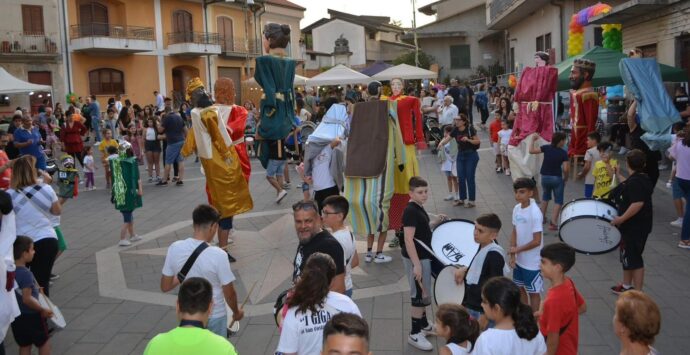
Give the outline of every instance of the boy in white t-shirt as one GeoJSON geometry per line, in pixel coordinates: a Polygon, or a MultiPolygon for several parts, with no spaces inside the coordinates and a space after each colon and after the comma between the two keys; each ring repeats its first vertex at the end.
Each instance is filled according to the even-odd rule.
{"type": "Polygon", "coordinates": [[[502,161],[502,167],[507,177],[511,175],[508,157],[507,154],[508,145],[513,131],[511,122],[505,120],[501,122],[501,130],[498,132],[500,148],[499,147],[502,161]]]}
{"type": "Polygon", "coordinates": [[[359,259],[356,248],[356,244],[353,233],[343,224],[349,210],[349,203],[345,197],[337,195],[327,197],[323,203],[323,207],[321,212],[324,225],[329,228],[332,235],[342,246],[345,260],[344,261],[346,270],[345,279],[345,295],[351,298],[353,293],[353,286],[351,270],[359,265],[359,259]]]}
{"type": "Polygon", "coordinates": [[[220,213],[213,207],[209,205],[198,205],[193,212],[193,236],[183,240],[178,240],[169,246],[162,271],[161,284],[161,290],[166,293],[179,285],[185,278],[200,277],[209,281],[213,289],[213,306],[206,328],[227,339],[227,323],[226,302],[233,312],[232,319],[238,321],[243,318],[244,312],[238,305],[236,292],[234,286],[235,277],[231,270],[227,254],[224,250],[214,246],[206,246],[198,256],[186,275],[179,275],[189,258],[200,245],[209,243],[215,236],[219,227],[220,213]]]}
{"type": "Polygon", "coordinates": [[[587,134],[587,150],[584,157],[584,166],[581,172],[576,176],[579,179],[585,178],[585,185],[584,196],[587,198],[591,198],[594,190],[594,182],[595,180],[594,175],[589,173],[600,159],[601,160],[597,146],[601,140],[601,136],[597,131],[587,134]]]}
{"type": "Polygon", "coordinates": [[[540,302],[540,292],[542,291],[543,281],[540,270],[540,263],[541,259],[540,252],[543,245],[542,235],[543,229],[543,216],[538,205],[532,198],[536,184],[531,178],[517,178],[513,185],[516,200],[518,204],[514,207],[512,215],[513,228],[510,239],[510,265],[513,269],[513,280],[520,288],[522,302],[531,306],[535,313],[539,308],[540,302]]]}

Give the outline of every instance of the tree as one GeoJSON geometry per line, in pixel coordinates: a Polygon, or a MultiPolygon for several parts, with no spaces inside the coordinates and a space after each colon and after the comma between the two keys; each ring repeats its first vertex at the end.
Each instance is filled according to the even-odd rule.
{"type": "MultiPolygon", "coordinates": [[[[415,66],[415,54],[414,50],[403,54],[393,60],[393,65],[406,64],[415,66]]],[[[427,54],[419,49],[419,67],[426,69],[430,68],[431,64],[435,62],[435,58],[432,56],[427,54]]]]}
{"type": "Polygon", "coordinates": [[[391,20],[390,25],[396,26],[398,27],[402,27],[402,21],[400,20],[391,20]]]}

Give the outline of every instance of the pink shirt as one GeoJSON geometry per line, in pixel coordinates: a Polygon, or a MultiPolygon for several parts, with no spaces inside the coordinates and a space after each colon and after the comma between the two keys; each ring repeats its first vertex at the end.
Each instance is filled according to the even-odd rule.
{"type": "Polygon", "coordinates": [[[673,144],[670,150],[670,154],[676,162],[676,177],[685,180],[690,180],[690,147],[684,145],[682,141],[678,140],[673,144]]]}

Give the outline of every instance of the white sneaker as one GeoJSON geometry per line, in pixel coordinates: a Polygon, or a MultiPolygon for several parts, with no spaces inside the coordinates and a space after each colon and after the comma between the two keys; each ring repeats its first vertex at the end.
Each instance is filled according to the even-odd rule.
{"type": "Polygon", "coordinates": [[[128,240],[131,242],[136,242],[142,240],[142,237],[138,235],[136,235],[132,237],[128,240]]]}
{"type": "Polygon", "coordinates": [[[431,351],[433,350],[433,346],[426,338],[421,331],[420,333],[416,334],[411,334],[409,335],[407,340],[409,344],[416,348],[420,350],[427,351],[431,351]]]}
{"type": "Polygon", "coordinates": [[[683,220],[683,218],[680,218],[680,217],[675,220],[671,222],[670,223],[671,226],[682,228],[683,220]]]}
{"type": "Polygon", "coordinates": [[[377,263],[387,263],[392,261],[392,257],[382,254],[377,254],[374,258],[374,262],[377,263]]]}
{"type": "Polygon", "coordinates": [[[449,201],[453,199],[454,198],[454,194],[451,194],[447,195],[444,199],[444,201],[449,201]]]}
{"type": "Polygon", "coordinates": [[[669,165],[667,164],[659,164],[658,166],[658,170],[663,171],[663,170],[667,170],[669,169],[669,165]]]}
{"type": "Polygon", "coordinates": [[[372,252],[367,252],[367,253],[365,257],[365,262],[367,263],[371,263],[373,259],[373,255],[372,252]]]}
{"type": "Polygon", "coordinates": [[[124,239],[126,240],[120,240],[118,244],[118,246],[130,246],[132,243],[128,240],[124,239]]]}
{"type": "Polygon", "coordinates": [[[276,203],[279,204],[282,200],[282,199],[286,197],[288,191],[282,190],[281,191],[278,195],[276,199],[276,203]]]}

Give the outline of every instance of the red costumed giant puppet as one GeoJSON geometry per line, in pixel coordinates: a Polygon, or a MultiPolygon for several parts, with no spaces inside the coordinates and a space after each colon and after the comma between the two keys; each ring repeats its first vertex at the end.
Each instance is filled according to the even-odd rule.
{"type": "Polygon", "coordinates": [[[584,156],[587,149],[586,141],[588,133],[595,131],[599,110],[599,98],[598,94],[592,87],[591,81],[595,72],[596,64],[590,60],[584,59],[578,59],[574,61],[569,78],[571,86],[570,115],[572,129],[568,152],[569,156],[584,156]]]}
{"type": "Polygon", "coordinates": [[[245,179],[248,183],[251,172],[251,166],[245,142],[244,134],[248,112],[243,106],[235,105],[234,102],[236,92],[234,83],[230,78],[222,77],[216,80],[214,88],[214,95],[221,119],[226,122],[226,126],[232,140],[232,144],[237,152],[245,179]]]}
{"type": "Polygon", "coordinates": [[[539,144],[545,144],[551,140],[554,130],[553,101],[557,86],[558,69],[548,65],[549,55],[544,52],[537,52],[534,57],[536,67],[526,67],[521,75],[515,91],[515,101],[519,106],[508,148],[508,155],[510,162],[510,167],[513,179],[524,177],[534,178],[538,176],[543,158],[541,155],[529,155],[529,145],[530,139],[524,139],[536,133],[539,144]]]}

